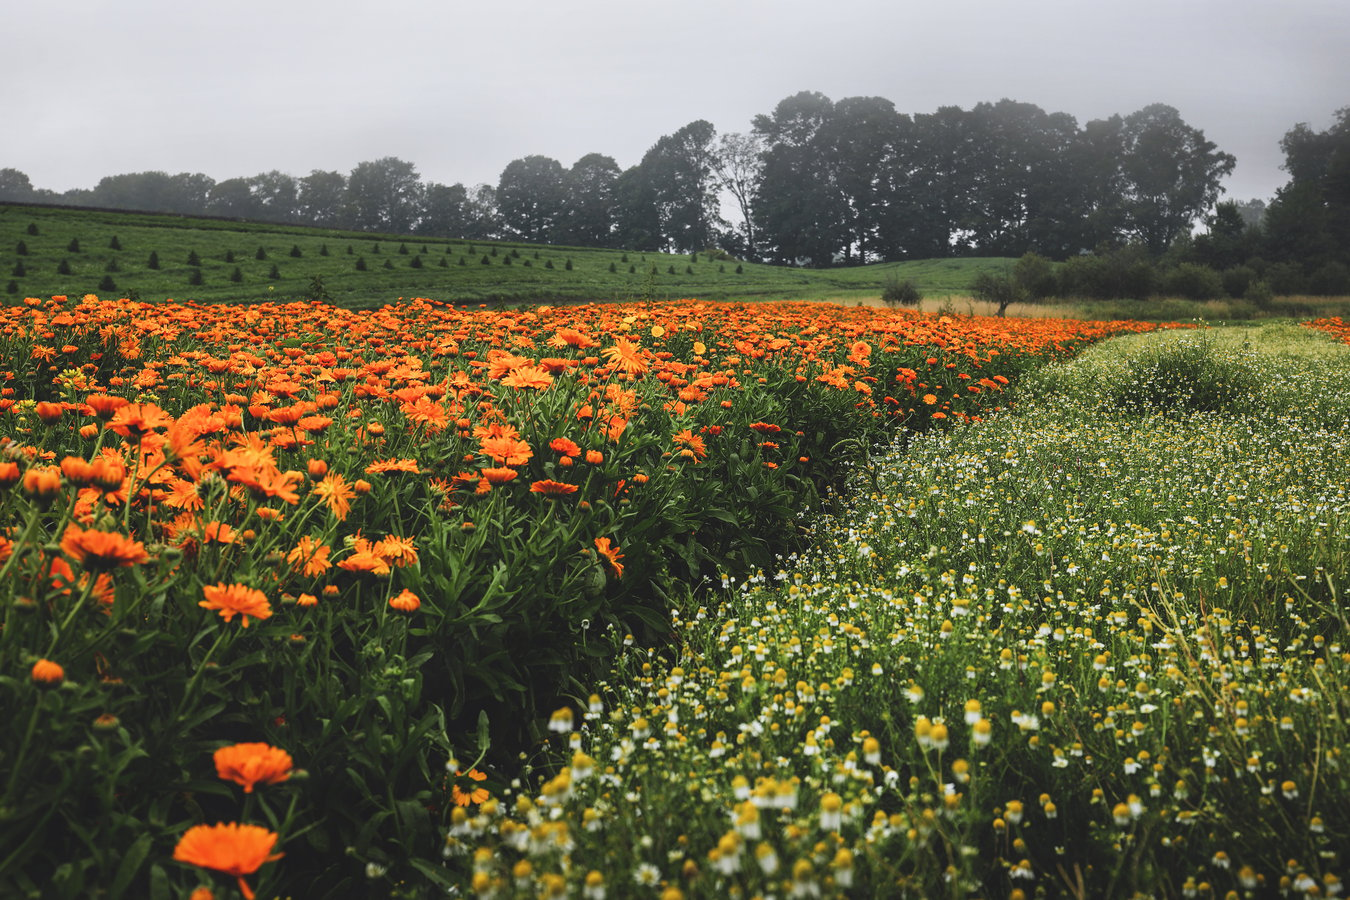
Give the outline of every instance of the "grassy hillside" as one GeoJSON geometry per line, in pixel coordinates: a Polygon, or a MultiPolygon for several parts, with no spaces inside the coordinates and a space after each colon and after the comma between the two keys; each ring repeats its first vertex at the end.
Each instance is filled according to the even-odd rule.
{"type": "Polygon", "coordinates": [[[347,307],[377,306],[401,297],[422,296],[446,301],[679,299],[852,299],[878,295],[886,278],[911,278],[928,296],[962,293],[980,269],[1009,262],[991,259],[928,260],[844,269],[805,270],[680,255],[531,244],[404,237],[271,224],[107,211],[79,210],[0,204],[0,300],[82,293],[215,302],[289,299],[311,295],[317,275],[332,302],[347,307]],[[159,268],[150,267],[153,252],[159,268]]]}

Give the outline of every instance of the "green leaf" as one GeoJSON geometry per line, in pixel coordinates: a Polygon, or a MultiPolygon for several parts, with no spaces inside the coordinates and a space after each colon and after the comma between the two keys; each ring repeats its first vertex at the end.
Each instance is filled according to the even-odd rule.
{"type": "Polygon", "coordinates": [[[119,900],[130,885],[145,859],[149,853],[153,843],[153,836],[148,832],[141,835],[131,846],[127,851],[120,864],[109,887],[109,900],[119,900]]]}

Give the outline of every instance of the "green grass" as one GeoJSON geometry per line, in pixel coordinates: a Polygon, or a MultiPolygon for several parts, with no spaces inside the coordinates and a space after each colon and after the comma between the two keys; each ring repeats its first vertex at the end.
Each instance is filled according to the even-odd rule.
{"type": "Polygon", "coordinates": [[[424,238],[176,216],[0,204],[0,284],[10,302],[29,296],[96,294],[210,302],[242,302],[310,297],[314,276],[320,276],[332,303],[362,309],[413,296],[456,302],[629,300],[634,299],[864,299],[878,297],[884,280],[893,274],[914,280],[927,295],[960,294],[982,268],[1008,261],[988,259],[931,260],[826,270],[796,269],[685,255],[517,243],[424,238]],[[159,270],[147,267],[151,251],[158,253],[159,270]],[[187,264],[193,251],[201,258],[199,268],[187,264]],[[98,287],[105,277],[112,278],[115,289],[98,287]],[[63,260],[71,274],[57,272],[63,260]],[[190,284],[195,270],[203,283],[190,284]],[[16,252],[22,241],[28,254],[16,252]],[[237,267],[240,281],[230,280],[237,267]],[[121,249],[110,247],[115,236],[121,249]],[[68,249],[78,239],[78,252],[68,249]],[[260,247],[267,258],[256,259],[260,247]]]}

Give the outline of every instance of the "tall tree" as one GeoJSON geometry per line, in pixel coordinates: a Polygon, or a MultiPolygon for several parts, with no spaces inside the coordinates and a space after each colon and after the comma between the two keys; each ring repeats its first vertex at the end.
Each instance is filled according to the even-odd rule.
{"type": "Polygon", "coordinates": [[[657,192],[651,181],[650,172],[640,164],[623,171],[615,182],[616,220],[614,239],[618,245],[636,250],[653,251],[664,249],[661,218],[659,214],[657,192]]]}
{"type": "Polygon", "coordinates": [[[497,209],[496,192],[493,186],[485,184],[479,184],[468,191],[466,206],[467,227],[463,236],[468,239],[478,240],[495,239],[501,237],[503,230],[497,209]]]}
{"type": "Polygon", "coordinates": [[[32,199],[35,193],[28,175],[21,171],[14,168],[2,168],[0,172],[0,200],[15,202],[20,202],[32,199]]]}
{"type": "Polygon", "coordinates": [[[346,176],[336,171],[311,170],[310,174],[299,180],[298,215],[303,221],[316,226],[333,228],[345,227],[349,224],[346,206],[347,183],[346,176]]]}
{"type": "Polygon", "coordinates": [[[249,178],[249,188],[260,218],[278,222],[296,222],[301,220],[299,195],[300,185],[292,175],[273,170],[249,178]]]}
{"type": "Polygon", "coordinates": [[[468,191],[462,184],[447,185],[432,183],[426,185],[423,195],[423,204],[415,233],[441,237],[463,237],[469,229],[468,202],[468,191]]]}
{"type": "Polygon", "coordinates": [[[843,253],[845,260],[865,263],[873,259],[899,257],[898,232],[888,212],[905,186],[901,174],[901,156],[911,125],[909,117],[898,113],[891,101],[877,97],[855,97],[838,100],[820,135],[842,202],[843,253]]]}
{"type": "Polygon", "coordinates": [[[713,145],[716,134],[714,126],[705,120],[695,120],[669,135],[661,137],[645,155],[640,165],[654,198],[660,230],[660,247],[678,252],[696,251],[715,245],[720,222],[714,173],[715,152],[713,145]]]}
{"type": "Polygon", "coordinates": [[[241,177],[223,180],[213,185],[207,196],[206,211],[213,215],[241,218],[256,217],[257,209],[255,199],[247,179],[241,177]]]}
{"type": "Polygon", "coordinates": [[[361,230],[400,233],[411,233],[422,204],[423,185],[413,164],[391,156],[372,161],[360,162],[350,173],[347,184],[347,202],[351,211],[353,227],[361,230]]]}
{"type": "Polygon", "coordinates": [[[1333,263],[1350,264],[1350,106],[1337,111],[1334,123],[1324,132],[1315,132],[1305,123],[1298,123],[1280,141],[1286,157],[1284,167],[1291,177],[1289,182],[1279,190],[1266,212],[1264,226],[1266,255],[1273,259],[1301,263],[1307,270],[1333,263]]]}
{"type": "Polygon", "coordinates": [[[741,220],[740,230],[743,254],[752,259],[757,257],[757,236],[755,228],[755,210],[763,168],[764,143],[761,137],[753,133],[723,133],[719,138],[713,162],[717,188],[730,194],[738,209],[741,220]]]}
{"type": "Polygon", "coordinates": [[[817,92],[801,92],[779,102],[771,114],[754,117],[754,132],[767,144],[759,196],[759,234],[774,261],[789,263],[804,261],[818,266],[830,265],[847,243],[847,202],[841,192],[831,158],[831,137],[827,127],[834,116],[834,102],[817,92]]]}
{"type": "Polygon", "coordinates": [[[614,246],[616,210],[616,184],[621,172],[614,158],[597,153],[590,153],[577,160],[564,176],[564,201],[560,238],[563,242],[585,246],[605,247],[614,246]]]}
{"type": "Polygon", "coordinates": [[[497,210],[504,227],[511,236],[520,240],[543,243],[552,242],[560,231],[565,205],[564,169],[557,160],[542,155],[532,155],[510,162],[501,174],[496,191],[497,210]]]}
{"type": "Polygon", "coordinates": [[[1222,190],[1220,182],[1235,167],[1236,157],[1221,151],[1198,130],[1187,124],[1175,108],[1162,104],[1153,104],[1124,118],[1121,130],[1121,164],[1125,226],[1128,234],[1142,242],[1153,254],[1160,254],[1216,202],[1222,190]]]}

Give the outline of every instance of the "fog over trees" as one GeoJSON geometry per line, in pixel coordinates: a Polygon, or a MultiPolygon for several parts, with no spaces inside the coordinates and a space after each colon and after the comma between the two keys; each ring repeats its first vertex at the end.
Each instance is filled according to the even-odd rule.
{"type": "Polygon", "coordinates": [[[754,118],[745,132],[718,134],[710,123],[699,119],[658,138],[638,163],[626,169],[599,151],[568,165],[536,154],[508,162],[495,186],[424,182],[413,163],[390,157],[360,163],[348,173],[316,170],[300,177],[277,171],[216,181],[200,173],[142,172],[107,176],[92,188],[59,193],[41,189],[16,169],[0,169],[0,200],[212,215],[381,232],[687,252],[720,248],[743,258],[820,266],[967,255],[1020,256],[1032,252],[1059,261],[1104,248],[1135,247],[1153,258],[1186,244],[1206,263],[1236,265],[1250,258],[1316,267],[1350,260],[1350,111],[1343,109],[1325,133],[1296,124],[1282,141],[1291,180],[1270,203],[1221,204],[1222,182],[1237,162],[1164,103],[1080,125],[1073,116],[1010,100],[908,115],[880,96],[831,99],[817,92],[800,92],[754,118]],[[1204,220],[1210,229],[1193,240],[1195,223],[1204,220]]]}

